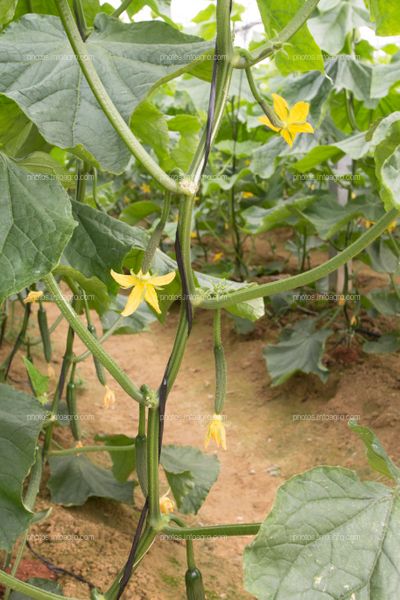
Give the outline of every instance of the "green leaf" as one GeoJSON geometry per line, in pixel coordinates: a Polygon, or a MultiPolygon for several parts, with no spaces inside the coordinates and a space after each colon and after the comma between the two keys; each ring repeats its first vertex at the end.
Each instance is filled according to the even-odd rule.
{"type": "Polygon", "coordinates": [[[130,225],[134,225],[143,219],[150,215],[155,213],[159,213],[161,209],[159,205],[151,201],[144,200],[142,201],[138,201],[131,204],[122,210],[120,217],[122,221],[130,225]]]}
{"type": "Polygon", "coordinates": [[[16,8],[17,0],[0,0],[0,25],[3,25],[7,23],[12,20],[16,8]]]}
{"type": "Polygon", "coordinates": [[[339,53],[345,44],[346,38],[355,29],[362,26],[369,26],[369,21],[368,14],[361,0],[320,0],[318,7],[318,15],[308,20],[307,24],[315,40],[321,49],[332,55],[339,53]]]}
{"type": "Polygon", "coordinates": [[[130,226],[96,209],[84,204],[72,201],[73,212],[78,224],[64,254],[69,264],[89,278],[95,276],[105,283],[110,291],[115,293],[119,287],[110,275],[110,270],[121,271],[123,259],[131,248],[135,247],[144,250],[147,240],[147,236],[144,230],[130,226]]]}
{"type": "MultiPolygon", "coordinates": [[[[109,452],[112,462],[112,472],[117,481],[122,482],[126,481],[131,473],[135,470],[136,464],[136,457],[135,450],[133,447],[131,450],[124,452],[109,452]]],[[[135,439],[122,434],[111,434],[109,435],[104,434],[100,435],[96,435],[94,440],[104,442],[105,445],[116,447],[129,446],[135,444],[135,439]]]]}
{"type": "Polygon", "coordinates": [[[322,359],[327,338],[333,333],[331,330],[325,329],[316,330],[316,325],[313,319],[305,319],[295,324],[293,328],[285,328],[280,337],[279,342],[275,345],[268,344],[264,349],[263,353],[271,379],[271,385],[275,387],[285,382],[296,373],[300,372],[308,374],[312,373],[318,375],[323,382],[327,381],[328,374],[328,370],[322,363],[322,359]]]}
{"type": "Polygon", "coordinates": [[[36,151],[23,158],[16,159],[16,163],[30,172],[38,175],[37,179],[44,181],[55,179],[64,187],[71,187],[71,177],[66,168],[62,165],[54,158],[51,155],[41,151],[36,151]]]}
{"type": "Polygon", "coordinates": [[[105,284],[96,276],[88,277],[84,275],[77,270],[67,265],[60,265],[55,269],[54,274],[67,282],[71,280],[79,285],[85,293],[89,304],[89,308],[94,309],[99,315],[103,315],[109,307],[110,303],[110,298],[105,284]]]}
{"type": "MultiPolygon", "coordinates": [[[[78,65],[61,23],[57,17],[28,14],[10,25],[0,37],[0,93],[16,101],[25,114],[36,124],[43,136],[49,143],[76,151],[79,155],[83,155],[94,164],[114,173],[121,173],[128,164],[130,153],[102,111],[78,65]]],[[[127,24],[101,13],[95,19],[94,30],[87,40],[87,50],[108,92],[124,119],[128,122],[133,110],[148,94],[154,86],[175,76],[182,71],[208,48],[209,44],[197,37],[184,34],[163,22],[156,21],[127,24]]]]}
{"type": "Polygon", "coordinates": [[[11,550],[16,540],[28,526],[34,514],[26,508],[22,499],[23,483],[34,463],[38,437],[47,413],[40,405],[36,399],[5,384],[0,384],[0,454],[2,458],[0,470],[0,548],[7,551],[11,550]]]}
{"type": "Polygon", "coordinates": [[[380,195],[386,210],[388,210],[393,207],[400,208],[400,177],[399,173],[400,161],[400,146],[399,142],[400,124],[399,120],[391,124],[387,137],[377,147],[375,153],[376,175],[381,185],[380,190],[380,195]]]}
{"type": "Polygon", "coordinates": [[[366,250],[371,265],[374,270],[381,273],[396,273],[400,267],[400,261],[390,241],[381,238],[369,246],[366,250]]]}
{"type": "Polygon", "coordinates": [[[0,200],[2,207],[2,220],[0,226],[0,270],[1,274],[0,289],[0,301],[10,295],[35,282],[52,271],[59,261],[62,252],[71,235],[75,225],[72,217],[69,197],[56,180],[36,181],[29,172],[21,168],[13,161],[0,153],[0,200]]]}
{"type": "MultiPolygon", "coordinates": [[[[148,330],[150,324],[157,320],[153,312],[148,308],[147,304],[143,303],[139,307],[132,315],[122,318],[119,326],[114,331],[114,335],[123,334],[133,334],[148,330]]],[[[108,331],[120,317],[120,313],[126,305],[127,299],[126,295],[119,294],[117,297],[112,300],[109,310],[101,316],[102,327],[104,332],[108,331]]]]}
{"type": "Polygon", "coordinates": [[[400,34],[399,4],[397,0],[369,0],[371,16],[372,20],[376,22],[376,33],[380,36],[388,36],[400,34]]]}
{"type": "Polygon", "coordinates": [[[386,288],[379,288],[381,289],[376,289],[370,292],[367,297],[370,301],[376,310],[380,313],[387,316],[395,316],[400,314],[400,299],[395,292],[386,288]]]}
{"type": "Polygon", "coordinates": [[[372,469],[399,483],[400,479],[400,470],[389,457],[378,438],[372,430],[366,427],[360,425],[354,420],[349,420],[348,425],[353,432],[356,433],[363,442],[366,448],[368,461],[372,469]]]}
{"type": "Polygon", "coordinates": [[[49,384],[49,377],[42,374],[33,364],[30,360],[23,356],[22,358],[30,380],[34,391],[35,395],[41,404],[45,404],[48,400],[47,395],[49,384]]]}
{"type": "Polygon", "coordinates": [[[337,59],[337,71],[335,79],[335,88],[338,92],[344,89],[351,91],[356,99],[362,101],[367,108],[375,108],[378,99],[383,98],[387,95],[391,87],[400,80],[400,76],[397,63],[371,65],[346,55],[346,60],[337,59]]]}
{"type": "Polygon", "coordinates": [[[314,226],[318,234],[323,240],[327,240],[341,230],[343,226],[358,216],[365,216],[367,209],[367,205],[364,199],[360,198],[352,201],[343,206],[339,204],[336,197],[327,194],[320,199],[311,206],[307,207],[302,213],[305,218],[314,226]]]}
{"type": "MultiPolygon", "coordinates": [[[[55,581],[42,578],[31,578],[25,581],[30,584],[44,591],[63,596],[63,592],[62,588],[59,583],[55,581]]],[[[10,600],[30,600],[31,596],[28,596],[20,592],[12,591],[10,595],[10,600]]]]}
{"type": "Polygon", "coordinates": [[[148,101],[144,101],[138,105],[131,117],[131,127],[136,136],[145,144],[147,144],[153,148],[162,166],[168,161],[169,153],[169,133],[168,124],[164,115],[156,106],[148,101]]]}
{"type": "Polygon", "coordinates": [[[133,502],[133,491],[135,483],[131,481],[120,484],[114,477],[112,472],[93,463],[84,455],[77,455],[73,456],[51,456],[49,460],[51,474],[48,484],[53,502],[65,506],[81,506],[91,497],[106,498],[130,504],[133,502]]]}
{"type": "MultiPolygon", "coordinates": [[[[299,31],[290,39],[290,46],[285,46],[284,50],[279,50],[275,55],[276,65],[283,74],[287,74],[296,71],[301,72],[315,70],[324,71],[324,65],[321,51],[315,42],[306,25],[303,25],[299,31]]],[[[264,0],[257,0],[259,9],[268,38],[272,38],[286,26],[303,5],[303,0],[271,0],[267,2],[264,0]]]]}
{"type": "Polygon", "coordinates": [[[17,104],[4,96],[0,96],[0,149],[6,154],[10,156],[17,156],[26,143],[28,142],[33,130],[36,129],[33,124],[19,108],[17,104]]]}
{"type": "Polygon", "coordinates": [[[378,340],[374,341],[368,341],[363,344],[363,351],[368,354],[383,354],[392,353],[396,352],[400,350],[400,335],[397,333],[389,333],[391,334],[382,335],[378,340]]]}
{"type": "Polygon", "coordinates": [[[170,486],[179,510],[185,514],[196,514],[200,508],[208,494],[212,486],[218,478],[219,470],[219,462],[217,457],[204,454],[197,449],[189,446],[182,447],[172,446],[164,446],[161,455],[161,464],[165,471],[168,482],[170,486]]]}
{"type": "Polygon", "coordinates": [[[270,230],[273,228],[287,223],[289,218],[293,216],[297,217],[299,211],[302,211],[319,199],[314,196],[307,196],[293,197],[286,200],[279,200],[275,206],[271,208],[265,209],[261,207],[255,206],[250,207],[242,211],[242,215],[245,220],[244,229],[254,234],[259,234],[270,230]]]}
{"type": "Polygon", "coordinates": [[[394,600],[400,585],[400,574],[396,567],[400,550],[400,501],[395,491],[377,483],[361,482],[355,473],[346,469],[331,467],[319,467],[292,478],[279,489],[273,509],[262,525],[255,539],[244,551],[245,588],[259,600],[321,600],[325,599],[346,600],[394,600]]]}

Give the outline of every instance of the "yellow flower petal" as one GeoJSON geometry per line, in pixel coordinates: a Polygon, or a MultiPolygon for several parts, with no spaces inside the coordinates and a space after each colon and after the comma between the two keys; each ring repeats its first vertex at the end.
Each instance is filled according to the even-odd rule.
{"type": "Polygon", "coordinates": [[[173,500],[168,496],[168,491],[167,494],[165,494],[159,499],[160,511],[163,514],[169,514],[173,512],[175,508],[175,504],[173,500]]]}
{"type": "Polygon", "coordinates": [[[288,120],[289,112],[289,107],[285,99],[279,95],[274,93],[272,94],[274,110],[275,112],[281,120],[282,121],[286,121],[288,120]]]}
{"type": "Polygon", "coordinates": [[[274,131],[278,132],[280,129],[274,126],[271,122],[269,118],[265,115],[260,117],[259,116],[259,121],[266,126],[274,131]]]}
{"type": "Polygon", "coordinates": [[[32,303],[38,301],[43,295],[43,291],[30,291],[23,301],[24,304],[32,303]]]}
{"type": "Polygon", "coordinates": [[[122,316],[128,316],[134,313],[143,300],[145,292],[145,288],[144,284],[137,284],[134,288],[130,294],[126,305],[124,309],[121,313],[122,316]]]}
{"type": "Polygon", "coordinates": [[[292,147],[293,143],[295,139],[296,134],[294,134],[292,135],[289,130],[290,129],[284,128],[286,129],[282,129],[280,133],[288,145],[292,147]]]}
{"type": "Polygon", "coordinates": [[[307,123],[302,123],[290,124],[288,127],[289,131],[295,135],[299,133],[314,133],[314,129],[311,124],[306,122],[307,123]]]}
{"type": "Polygon", "coordinates": [[[145,288],[145,292],[144,299],[159,315],[161,312],[159,305],[157,294],[153,285],[146,285],[145,288]]]}
{"type": "Polygon", "coordinates": [[[111,270],[111,275],[113,278],[123,289],[127,289],[131,287],[136,284],[136,279],[131,275],[129,275],[117,273],[115,271],[111,270]]]}
{"type": "Polygon", "coordinates": [[[176,275],[176,272],[172,272],[165,275],[159,276],[150,277],[148,281],[152,285],[156,287],[160,286],[164,286],[167,285],[172,282],[176,275]]]}
{"type": "Polygon", "coordinates": [[[226,434],[224,425],[222,421],[222,415],[214,414],[212,419],[209,424],[205,438],[205,448],[207,448],[211,439],[213,439],[218,447],[221,446],[225,450],[227,449],[226,442],[226,434]]]}
{"type": "Polygon", "coordinates": [[[306,121],[309,113],[310,105],[308,102],[300,101],[293,106],[290,110],[288,120],[288,124],[301,123],[306,121]]]}

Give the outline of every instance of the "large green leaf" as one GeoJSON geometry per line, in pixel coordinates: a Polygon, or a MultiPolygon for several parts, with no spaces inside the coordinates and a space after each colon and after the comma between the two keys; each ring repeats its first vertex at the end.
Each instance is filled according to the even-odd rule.
{"type": "Polygon", "coordinates": [[[400,34],[400,30],[399,7],[398,0],[369,0],[371,14],[372,20],[376,22],[376,33],[381,36],[388,36],[400,34]]]}
{"type": "Polygon", "coordinates": [[[25,506],[22,498],[23,484],[35,460],[37,440],[44,420],[47,414],[34,397],[18,391],[7,385],[0,384],[0,454],[1,458],[0,475],[0,548],[9,551],[20,534],[28,527],[33,515],[25,506]]]}
{"type": "Polygon", "coordinates": [[[0,25],[3,25],[9,22],[13,18],[17,2],[17,0],[0,0],[0,25]]]}
{"type": "Polygon", "coordinates": [[[399,271],[400,267],[400,262],[395,250],[390,240],[385,240],[381,238],[369,246],[366,250],[369,261],[374,271],[385,273],[395,273],[399,271]]]}
{"type": "MultiPolygon", "coordinates": [[[[113,464],[112,469],[115,478],[120,482],[125,482],[131,473],[135,470],[136,462],[136,456],[135,447],[125,452],[109,452],[113,464]]],[[[100,434],[95,437],[95,441],[101,441],[108,446],[117,447],[132,446],[135,442],[135,438],[132,438],[123,434],[100,434]]]]}
{"type": "MultiPolygon", "coordinates": [[[[96,276],[91,277],[87,277],[72,267],[64,265],[60,265],[54,270],[54,274],[73,286],[74,284],[78,284],[86,296],[89,307],[95,310],[100,315],[106,312],[110,304],[110,297],[108,293],[106,285],[96,276]]],[[[78,296],[82,296],[80,292],[78,296]]]]}
{"type": "Polygon", "coordinates": [[[130,481],[122,483],[115,479],[112,472],[93,463],[84,455],[49,457],[51,475],[48,484],[53,502],[66,506],[81,506],[91,497],[98,497],[111,499],[122,502],[133,503],[133,494],[134,482],[130,481]]]}
{"type": "MultiPolygon", "coordinates": [[[[62,588],[59,583],[53,580],[46,579],[42,578],[31,578],[25,581],[32,585],[41,590],[62,596],[63,594],[62,588]]],[[[10,595],[10,600],[30,600],[31,596],[27,596],[27,595],[21,592],[12,591],[10,595]]]]}
{"type": "Polygon", "coordinates": [[[361,61],[347,55],[343,60],[340,56],[337,60],[337,70],[335,80],[335,88],[338,92],[344,89],[351,91],[356,99],[364,102],[365,106],[369,108],[375,108],[379,99],[384,98],[388,93],[392,85],[400,81],[399,65],[395,62],[388,64],[377,64],[373,65],[361,61]]]}
{"type": "MultiPolygon", "coordinates": [[[[0,92],[14,100],[35,124],[48,142],[63,148],[71,148],[82,154],[83,148],[88,158],[110,172],[121,173],[126,166],[130,155],[126,147],[101,110],[79,67],[58,17],[30,14],[11,24],[0,36],[0,92]]],[[[101,13],[95,19],[94,30],[87,40],[87,50],[110,96],[126,121],[130,118],[132,112],[156,84],[171,78],[183,70],[210,46],[199,38],[182,33],[165,23],[157,21],[126,24],[101,13]]]]}
{"type": "Polygon", "coordinates": [[[324,240],[330,239],[334,235],[341,230],[343,226],[358,216],[367,216],[368,212],[368,205],[365,200],[361,198],[350,202],[343,206],[339,204],[336,197],[330,195],[326,195],[317,202],[305,209],[302,213],[305,218],[314,226],[319,236],[324,240]]]}
{"type": "Polygon", "coordinates": [[[20,291],[23,287],[28,286],[53,270],[57,264],[64,248],[70,237],[75,226],[72,216],[69,198],[59,183],[52,178],[43,180],[38,179],[0,152],[0,207],[1,211],[0,232],[0,301],[10,294],[20,291]]]}
{"type": "Polygon", "coordinates": [[[370,465],[374,470],[399,483],[400,479],[400,470],[393,462],[387,454],[379,439],[372,430],[364,426],[359,425],[357,421],[351,419],[348,424],[350,428],[363,442],[366,448],[368,461],[370,465]]]}
{"type": "Polygon", "coordinates": [[[399,141],[400,127],[400,121],[395,121],[390,128],[387,137],[377,146],[375,154],[376,174],[381,185],[380,195],[387,211],[393,207],[400,208],[400,145],[399,141]]]}
{"type": "MultiPolygon", "coordinates": [[[[281,72],[285,74],[297,71],[324,70],[324,64],[320,48],[317,45],[305,24],[290,40],[290,44],[275,54],[276,63],[281,72]]],[[[303,5],[303,0],[257,0],[258,5],[266,32],[269,38],[273,37],[285,27],[303,5]]]]}
{"type": "Polygon", "coordinates": [[[363,26],[367,26],[369,23],[368,13],[363,4],[362,0],[320,0],[318,7],[318,15],[308,20],[308,26],[315,40],[321,49],[333,55],[339,53],[345,44],[346,36],[356,28],[363,26]]]}
{"type": "MultiPolygon", "coordinates": [[[[120,321],[118,326],[114,330],[114,335],[123,334],[130,334],[137,333],[148,330],[150,324],[156,321],[156,317],[147,304],[143,303],[139,307],[133,314],[127,317],[123,317],[120,321]]],[[[111,301],[110,309],[101,316],[101,321],[104,332],[108,331],[120,318],[120,314],[126,304],[127,300],[126,295],[119,294],[111,301]]]]}
{"type": "Polygon", "coordinates": [[[318,200],[318,196],[307,196],[293,197],[286,200],[279,200],[276,205],[271,208],[266,209],[261,207],[255,206],[250,207],[242,212],[242,215],[245,220],[244,229],[254,234],[259,234],[270,230],[275,227],[287,224],[290,217],[298,217],[299,211],[303,210],[318,200]]]}
{"type": "Polygon", "coordinates": [[[161,464],[165,471],[167,479],[177,504],[178,509],[182,512],[186,514],[192,513],[196,514],[200,508],[208,494],[212,485],[214,484],[218,477],[219,471],[219,462],[217,457],[205,454],[195,448],[188,446],[183,447],[171,446],[164,446],[161,455],[161,464]]]}
{"type": "Polygon", "coordinates": [[[396,292],[387,288],[379,288],[371,291],[367,296],[367,297],[377,311],[381,314],[388,316],[396,316],[400,315],[400,300],[396,292]]]}
{"type": "Polygon", "coordinates": [[[65,250],[65,257],[70,265],[88,277],[96,276],[107,285],[110,290],[114,292],[118,291],[118,286],[109,274],[111,268],[117,271],[121,269],[122,261],[132,247],[144,249],[147,240],[147,236],[144,230],[130,226],[102,212],[87,205],[73,201],[72,203],[74,215],[79,224],[65,250]]]}
{"type": "Polygon", "coordinates": [[[295,324],[292,329],[288,328],[284,329],[278,343],[274,345],[268,345],[264,348],[263,352],[271,379],[271,385],[276,386],[285,382],[291,377],[298,372],[309,374],[314,372],[324,383],[328,375],[328,370],[322,363],[322,358],[325,346],[326,339],[332,334],[332,330],[324,329],[316,330],[314,319],[305,319],[295,324]]]}
{"type": "Polygon", "coordinates": [[[396,600],[400,587],[400,572],[397,565],[400,552],[400,503],[397,492],[378,483],[361,482],[355,473],[346,469],[331,467],[319,467],[291,479],[279,489],[273,509],[262,525],[257,537],[246,549],[244,554],[245,588],[259,600],[396,600]]]}

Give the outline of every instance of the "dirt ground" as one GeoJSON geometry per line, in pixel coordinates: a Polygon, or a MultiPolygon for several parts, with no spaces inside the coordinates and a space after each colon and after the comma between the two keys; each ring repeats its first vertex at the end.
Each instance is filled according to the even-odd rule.
{"type": "MultiPolygon", "coordinates": [[[[326,360],[331,372],[325,385],[313,376],[296,376],[280,387],[271,388],[262,353],[265,343],[277,339],[280,324],[262,319],[251,334],[242,337],[235,332],[233,321],[225,314],[223,325],[223,335],[228,366],[228,393],[224,411],[227,417],[227,452],[220,450],[221,474],[197,516],[188,518],[188,522],[197,525],[262,521],[271,508],[278,487],[291,476],[319,464],[342,465],[356,470],[361,477],[379,478],[368,467],[362,445],[346,425],[348,416],[353,415],[374,429],[395,460],[400,460],[399,432],[400,410],[400,355],[365,355],[356,347],[351,351],[328,347],[326,360]]],[[[54,506],[50,518],[32,529],[31,544],[39,552],[57,564],[83,576],[105,591],[127,556],[142,500],[140,493],[135,491],[136,508],[110,501],[92,499],[79,509],[54,506]]],[[[213,363],[211,314],[198,310],[182,367],[168,402],[165,443],[189,445],[202,449],[207,418],[213,410],[214,367],[213,363]]],[[[165,326],[153,324],[150,331],[136,336],[113,336],[104,346],[137,383],[158,387],[170,351],[177,322],[177,310],[173,307],[165,326]]],[[[129,600],[184,600],[185,545],[179,542],[159,541],[151,548],[124,596],[129,600]]],[[[251,537],[203,540],[196,544],[196,553],[207,591],[207,599],[245,600],[252,597],[243,589],[241,552],[251,537]]],[[[134,437],[137,426],[137,405],[113,383],[117,399],[114,409],[103,408],[103,390],[96,377],[90,358],[78,370],[84,384],[78,398],[80,413],[95,416],[95,421],[83,421],[84,443],[91,443],[95,433],[124,433],[134,437]]],[[[65,595],[83,598],[88,596],[87,586],[69,577],[60,577],[65,595]]],[[[63,324],[57,330],[53,365],[56,372],[60,365],[65,329],[63,324]]],[[[16,358],[11,377],[24,387],[21,360],[16,358]]],[[[37,507],[43,509],[50,505],[50,493],[44,486],[37,507]]],[[[367,285],[371,285],[371,276],[358,262],[356,267],[367,285]]],[[[73,442],[65,431],[58,430],[57,439],[67,446],[73,442]]],[[[91,453],[91,458],[105,465],[107,457],[91,453]]],[[[39,349],[35,348],[34,357],[40,367],[39,349]]],[[[51,320],[58,316],[55,307],[51,312],[51,320]]],[[[78,339],[76,351],[84,348],[78,339]]],[[[33,556],[27,551],[26,557],[31,561],[33,556]]]]}

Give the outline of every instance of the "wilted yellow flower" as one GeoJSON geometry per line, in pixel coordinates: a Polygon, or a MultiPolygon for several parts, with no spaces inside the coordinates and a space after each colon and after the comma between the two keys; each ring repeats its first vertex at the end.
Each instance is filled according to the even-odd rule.
{"type": "Polygon", "coordinates": [[[24,304],[36,302],[43,296],[43,291],[30,291],[23,301],[25,303],[24,304]]]}
{"type": "Polygon", "coordinates": [[[303,101],[297,103],[290,109],[286,101],[286,100],[277,94],[272,94],[274,110],[276,114],[283,123],[283,127],[277,127],[272,124],[269,118],[265,115],[259,118],[259,121],[274,131],[279,132],[280,134],[289,145],[292,146],[298,133],[314,133],[314,129],[310,123],[306,122],[309,112],[310,104],[303,101]]]}
{"type": "Polygon", "coordinates": [[[48,364],[47,367],[47,375],[50,379],[54,379],[55,377],[55,371],[52,365],[50,364],[48,364]]]}
{"type": "Polygon", "coordinates": [[[137,274],[131,271],[131,275],[120,274],[111,270],[111,274],[115,281],[124,289],[128,289],[134,287],[128,298],[127,304],[121,314],[123,316],[128,316],[135,312],[144,299],[157,313],[161,314],[157,296],[156,289],[162,289],[162,287],[172,282],[175,277],[176,273],[172,272],[162,276],[153,276],[148,273],[143,274],[141,269],[137,274]]]}
{"type": "Polygon", "coordinates": [[[346,302],[344,295],[340,295],[338,299],[338,302],[337,302],[339,306],[343,306],[347,303],[346,302]]]}
{"type": "Polygon", "coordinates": [[[397,225],[397,220],[395,220],[391,222],[387,228],[387,230],[390,234],[391,233],[396,229],[397,225]]]}
{"type": "MultiPolygon", "coordinates": [[[[80,440],[75,443],[75,448],[83,448],[83,444],[80,440]]],[[[81,454],[82,453],[77,453],[77,456],[80,456],[81,454]]]]}
{"type": "Polygon", "coordinates": [[[107,385],[104,386],[105,390],[105,393],[103,399],[103,405],[105,409],[109,409],[113,407],[115,404],[116,400],[114,391],[107,385]]]}
{"type": "Polygon", "coordinates": [[[249,199],[254,197],[254,194],[252,192],[246,191],[244,192],[243,193],[243,198],[245,199],[249,199]]]}
{"type": "Polygon", "coordinates": [[[205,438],[205,448],[207,448],[211,439],[213,439],[219,448],[221,446],[226,451],[226,434],[224,425],[222,421],[222,415],[214,414],[213,417],[208,426],[208,429],[205,438]]]}
{"type": "Polygon", "coordinates": [[[191,233],[191,237],[192,239],[196,239],[197,237],[197,232],[193,231],[191,233]]]}
{"type": "Polygon", "coordinates": [[[367,229],[371,228],[374,224],[374,221],[372,221],[368,219],[362,219],[361,222],[362,225],[367,229]]]}
{"type": "Polygon", "coordinates": [[[163,514],[167,515],[175,511],[175,504],[173,500],[169,497],[168,492],[162,496],[159,501],[160,511],[163,514]]]}
{"type": "Polygon", "coordinates": [[[141,191],[145,194],[150,194],[151,190],[151,188],[148,184],[144,183],[140,186],[141,191]]]}
{"type": "Polygon", "coordinates": [[[213,256],[212,261],[213,263],[217,263],[218,262],[223,258],[224,254],[223,252],[218,252],[213,256]]]}
{"type": "Polygon", "coordinates": [[[353,328],[357,323],[357,317],[354,315],[353,315],[350,321],[350,324],[353,328]]]}

